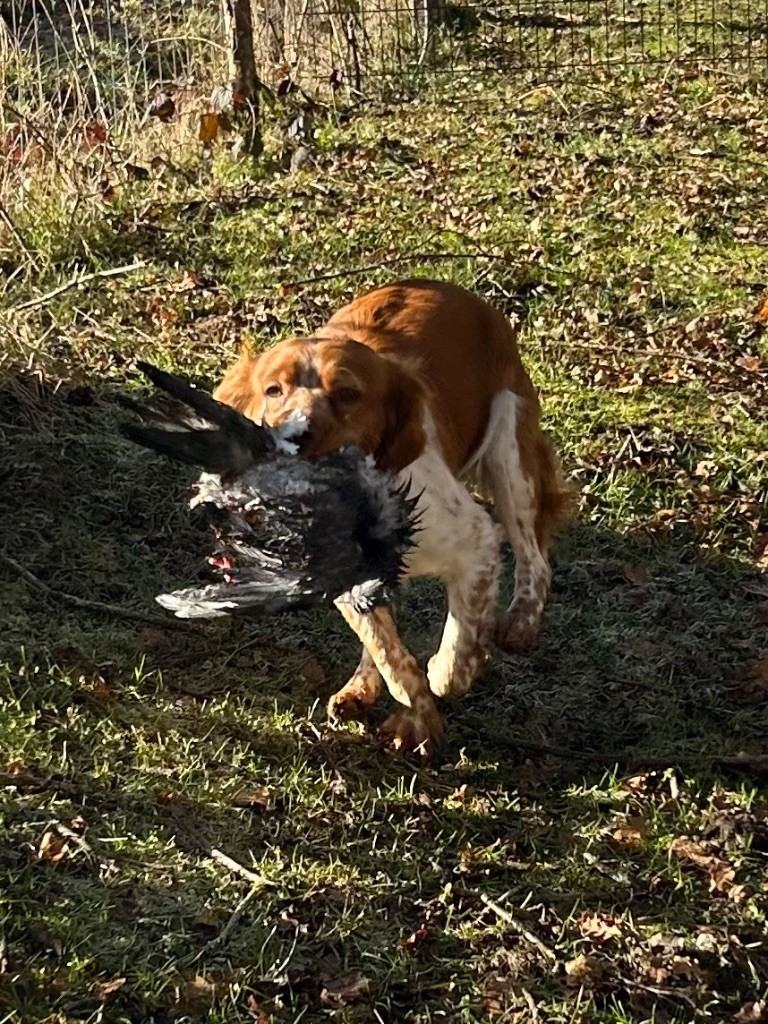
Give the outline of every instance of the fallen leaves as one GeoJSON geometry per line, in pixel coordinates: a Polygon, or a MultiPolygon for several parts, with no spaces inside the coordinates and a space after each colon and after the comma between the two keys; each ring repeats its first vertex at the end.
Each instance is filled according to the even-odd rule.
{"type": "Polygon", "coordinates": [[[733,1017],[734,1024],[768,1024],[768,1006],[762,1002],[751,1002],[743,1005],[740,1009],[733,1017]]]}
{"type": "Polygon", "coordinates": [[[59,863],[67,859],[72,855],[73,849],[68,840],[59,836],[54,832],[49,830],[45,832],[40,842],[37,853],[37,859],[40,861],[47,861],[54,864],[59,863]]]}
{"type": "Polygon", "coordinates": [[[618,941],[623,937],[623,931],[624,923],[622,919],[614,915],[597,912],[584,912],[578,920],[578,927],[581,935],[595,945],[600,946],[618,941]]]}
{"type": "Polygon", "coordinates": [[[126,984],[126,977],[118,977],[107,981],[98,981],[93,983],[92,991],[95,996],[103,1001],[109,996],[114,994],[118,991],[126,984]]]}
{"type": "Polygon", "coordinates": [[[320,999],[323,1004],[333,1009],[341,1009],[347,1006],[362,1002],[368,998],[370,993],[370,984],[369,979],[359,974],[353,973],[325,982],[320,994],[320,999]]]}
{"type": "Polygon", "coordinates": [[[201,1015],[207,1012],[219,998],[224,995],[228,987],[226,983],[217,979],[211,980],[199,975],[191,979],[180,982],[176,987],[175,994],[176,1007],[185,1014],[190,1016],[201,1015]]]}
{"type": "Polygon", "coordinates": [[[412,949],[422,944],[430,936],[431,930],[428,924],[424,922],[412,933],[409,936],[399,939],[397,943],[398,948],[405,949],[412,949]]]}
{"type": "Polygon", "coordinates": [[[565,963],[566,983],[571,986],[592,990],[601,986],[606,979],[608,972],[608,966],[605,960],[599,957],[582,953],[565,963]]]}
{"type": "Polygon", "coordinates": [[[275,792],[267,786],[256,786],[239,790],[232,801],[233,806],[263,812],[274,806],[275,798],[275,792]]]}
{"type": "Polygon", "coordinates": [[[744,355],[736,358],[734,364],[751,373],[758,373],[762,368],[762,361],[758,356],[750,355],[744,355]]]}
{"type": "Polygon", "coordinates": [[[219,114],[210,112],[201,114],[198,136],[205,146],[210,146],[218,137],[220,126],[219,114]]]}
{"type": "Polygon", "coordinates": [[[736,872],[732,864],[713,853],[705,846],[685,836],[680,836],[673,840],[669,847],[670,851],[683,861],[687,861],[705,870],[709,878],[709,891],[722,893],[728,895],[731,891],[736,872]]]}

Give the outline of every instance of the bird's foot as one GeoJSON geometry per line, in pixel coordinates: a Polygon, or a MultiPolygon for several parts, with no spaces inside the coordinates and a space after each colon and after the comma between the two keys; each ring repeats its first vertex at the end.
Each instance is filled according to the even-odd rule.
{"type": "Polygon", "coordinates": [[[330,720],[337,721],[364,721],[377,698],[381,683],[378,673],[356,673],[345,685],[330,698],[327,705],[327,713],[330,720]]]}
{"type": "Polygon", "coordinates": [[[380,738],[396,752],[413,751],[426,760],[434,753],[442,736],[443,726],[441,718],[432,699],[420,701],[416,707],[402,708],[393,714],[384,722],[379,731],[380,738]]]}

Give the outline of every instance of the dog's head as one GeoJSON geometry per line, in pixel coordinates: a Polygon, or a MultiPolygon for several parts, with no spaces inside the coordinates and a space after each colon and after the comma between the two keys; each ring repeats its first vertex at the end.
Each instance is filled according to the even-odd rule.
{"type": "Polygon", "coordinates": [[[256,421],[273,426],[281,424],[296,410],[307,418],[308,430],[300,442],[303,455],[315,457],[352,443],[374,456],[379,468],[400,471],[421,454],[425,443],[424,426],[425,394],[419,379],[405,367],[355,340],[319,338],[285,340],[259,356],[245,354],[228,371],[213,396],[256,421]]]}

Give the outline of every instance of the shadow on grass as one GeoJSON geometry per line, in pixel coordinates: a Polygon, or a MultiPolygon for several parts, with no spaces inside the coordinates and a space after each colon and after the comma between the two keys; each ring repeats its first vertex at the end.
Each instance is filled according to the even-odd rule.
{"type": "MultiPolygon", "coordinates": [[[[355,640],[332,612],[171,631],[61,604],[1,566],[0,733],[6,766],[5,841],[0,857],[8,896],[4,927],[12,970],[0,976],[0,1004],[28,1015],[51,1006],[75,1019],[96,1013],[107,998],[117,1020],[241,1019],[246,1007],[268,1006],[279,1020],[333,1010],[332,979],[353,972],[371,979],[366,999],[384,1018],[485,1020],[489,1005],[514,1009],[525,991],[539,1006],[573,1006],[576,989],[563,965],[581,954],[577,913],[605,908],[626,916],[626,931],[584,984],[590,1018],[696,1020],[717,990],[718,1012],[731,1013],[768,982],[767,958],[745,952],[759,930],[739,902],[714,895],[669,859],[669,837],[703,830],[717,758],[745,750],[758,757],[768,734],[768,708],[745,667],[765,641],[755,610],[766,597],[765,579],[727,557],[703,560],[692,537],[633,537],[576,524],[559,543],[549,618],[536,652],[528,659],[498,657],[468,698],[446,707],[448,741],[429,769],[386,756],[370,738],[324,725],[323,701],[347,676],[358,657],[355,640]],[[647,946],[644,928],[680,932],[668,957],[694,956],[688,976],[659,982],[666,954],[647,946]],[[239,919],[230,916],[250,884],[209,856],[213,848],[265,878],[239,919]],[[86,846],[64,833],[66,852],[59,860],[41,853],[43,834],[84,819],[86,846]],[[638,836],[625,847],[610,839],[630,819],[638,836]],[[639,965],[660,956],[655,984],[639,965]],[[634,784],[612,777],[616,768],[637,770],[634,784]],[[726,957],[718,945],[724,933],[739,940],[726,957]],[[715,937],[701,946],[702,921],[715,937]],[[126,978],[108,995],[102,982],[126,978]]],[[[187,475],[131,447],[117,435],[113,395],[81,387],[32,401],[17,387],[0,401],[1,531],[6,551],[52,588],[159,616],[153,596],[196,577],[206,539],[191,524],[182,502],[187,475]]],[[[405,640],[422,655],[436,645],[444,612],[440,589],[423,582],[401,596],[405,640]]],[[[726,839],[741,858],[739,882],[757,887],[763,833],[755,822],[726,839]]]]}

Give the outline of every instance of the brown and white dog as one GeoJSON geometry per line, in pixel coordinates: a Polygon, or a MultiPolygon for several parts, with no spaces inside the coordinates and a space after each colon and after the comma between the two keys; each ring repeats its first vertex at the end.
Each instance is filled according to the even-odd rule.
{"type": "Polygon", "coordinates": [[[407,564],[408,576],[434,576],[447,586],[448,614],[439,650],[429,661],[426,677],[399,638],[391,608],[380,608],[363,616],[337,601],[338,607],[363,644],[362,658],[351,680],[329,701],[329,714],[341,718],[361,717],[376,700],[383,680],[402,708],[384,723],[383,733],[395,746],[428,752],[441,735],[441,721],[433,698],[465,694],[483,668],[495,639],[506,650],[525,650],[536,639],[550,583],[549,544],[569,500],[552,447],[541,430],[538,396],[522,364],[511,324],[483,300],[456,286],[425,280],[412,280],[377,289],[339,310],[313,337],[286,340],[260,355],[244,355],[226,374],[214,395],[255,420],[279,425],[296,409],[304,413],[310,425],[302,450],[310,458],[352,442],[373,455],[378,465],[396,471],[420,499],[421,528],[407,564]],[[461,481],[471,481],[489,496],[516,556],[515,592],[509,608],[497,629],[496,608],[500,562],[500,531],[485,508],[472,497],[461,481]]]}

